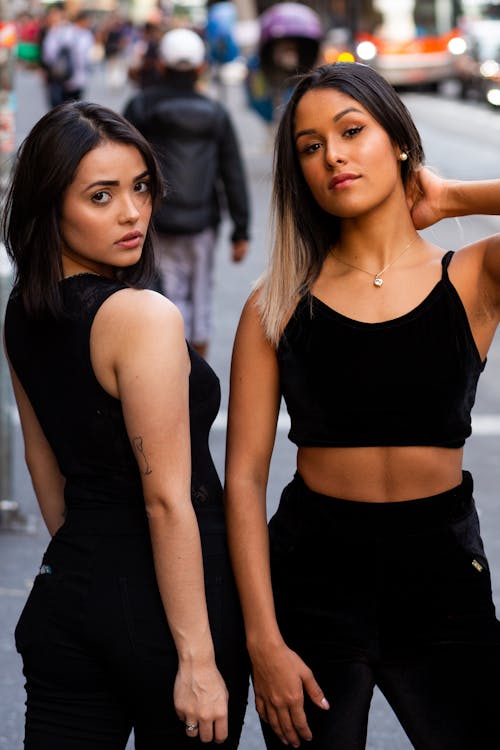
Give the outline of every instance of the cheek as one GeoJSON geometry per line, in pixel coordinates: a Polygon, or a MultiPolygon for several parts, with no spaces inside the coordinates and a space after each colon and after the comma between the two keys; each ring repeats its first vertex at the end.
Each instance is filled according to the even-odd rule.
{"type": "Polygon", "coordinates": [[[315,196],[318,192],[321,184],[321,177],[320,170],[316,164],[315,165],[312,161],[308,161],[301,165],[302,174],[307,185],[313,194],[315,196]]]}
{"type": "Polygon", "coordinates": [[[104,239],[105,235],[105,225],[100,217],[96,217],[93,212],[80,211],[73,214],[70,219],[61,218],[60,229],[63,238],[74,243],[81,242],[85,243],[90,239],[95,242],[95,240],[104,239]]]}

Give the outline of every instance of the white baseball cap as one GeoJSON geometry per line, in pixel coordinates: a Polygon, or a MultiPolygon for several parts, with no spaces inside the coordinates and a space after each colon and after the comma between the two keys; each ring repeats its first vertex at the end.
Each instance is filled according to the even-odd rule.
{"type": "Polygon", "coordinates": [[[181,71],[184,70],[192,70],[198,68],[203,62],[205,58],[205,46],[202,40],[198,34],[188,29],[174,29],[167,32],[163,37],[160,43],[160,56],[165,65],[169,68],[181,71]]]}

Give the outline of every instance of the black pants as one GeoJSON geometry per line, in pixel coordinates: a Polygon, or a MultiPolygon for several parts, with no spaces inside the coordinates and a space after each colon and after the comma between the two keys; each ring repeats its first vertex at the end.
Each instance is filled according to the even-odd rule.
{"type": "MultiPolygon", "coordinates": [[[[109,523],[101,516],[89,525],[87,512],[70,511],[67,521],[52,540],[16,630],[16,644],[23,658],[27,695],[25,747],[29,750],[123,750],[133,727],[136,750],[193,750],[200,740],[187,737],[182,723],[174,712],[173,685],[177,670],[177,654],[167,623],[157,587],[144,512],[111,514],[109,523]]],[[[222,519],[198,517],[201,528],[208,610],[218,665],[229,690],[229,738],[223,747],[233,749],[237,747],[246,708],[248,684],[248,667],[241,616],[229,563],[222,519]]]]}
{"type": "MultiPolygon", "coordinates": [[[[472,497],[472,478],[465,472],[461,486],[434,497],[396,503],[379,504],[347,501],[310,492],[298,474],[283,492],[278,511],[270,521],[272,575],[278,618],[286,642],[310,665],[332,708],[325,712],[306,701],[306,710],[313,734],[310,750],[362,750],[366,743],[368,713],[374,685],[379,685],[415,748],[419,750],[493,750],[500,747],[500,625],[495,617],[488,564],[481,541],[477,514],[472,497]]],[[[268,749],[283,747],[268,726],[263,726],[268,749]]]]}

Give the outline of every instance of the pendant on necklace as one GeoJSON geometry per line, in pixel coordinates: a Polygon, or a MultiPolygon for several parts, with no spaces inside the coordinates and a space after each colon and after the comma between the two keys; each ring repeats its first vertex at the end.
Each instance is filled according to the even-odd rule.
{"type": "Polygon", "coordinates": [[[382,278],[378,276],[375,276],[373,283],[375,287],[381,287],[383,284],[384,283],[382,278]]]}

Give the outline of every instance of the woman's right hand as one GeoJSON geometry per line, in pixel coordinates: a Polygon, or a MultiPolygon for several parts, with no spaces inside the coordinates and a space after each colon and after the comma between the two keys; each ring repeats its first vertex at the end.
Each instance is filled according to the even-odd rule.
{"type": "Polygon", "coordinates": [[[329,709],[329,705],[320,686],[316,681],[312,672],[298,655],[284,644],[268,648],[264,651],[258,650],[251,651],[256,709],[261,719],[269,723],[274,731],[283,743],[298,747],[301,740],[312,740],[312,735],[304,709],[304,690],[313,703],[323,710],[329,709]]]}
{"type": "Polygon", "coordinates": [[[221,744],[228,736],[228,692],[224,681],[213,660],[201,665],[180,662],[174,688],[174,705],[179,719],[184,722],[187,736],[192,737],[199,737],[202,742],[214,741],[221,744]],[[189,730],[189,725],[197,728],[189,730]]]}

